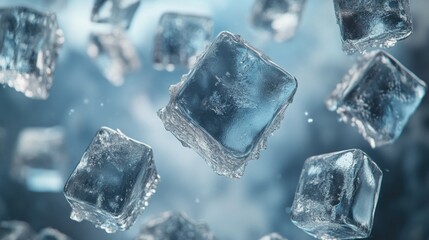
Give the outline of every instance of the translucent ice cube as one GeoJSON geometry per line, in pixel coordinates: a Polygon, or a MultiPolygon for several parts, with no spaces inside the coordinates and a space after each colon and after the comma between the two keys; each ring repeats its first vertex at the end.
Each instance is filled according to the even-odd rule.
{"type": "Polygon", "coordinates": [[[306,0],[256,0],[253,6],[252,11],[251,22],[254,27],[263,31],[271,35],[275,40],[280,41],[284,41],[289,39],[294,36],[300,20],[302,10],[304,6],[306,0]]]}
{"type": "Polygon", "coordinates": [[[42,99],[48,98],[48,91],[51,87],[57,56],[63,42],[63,36],[62,32],[58,27],[55,14],[51,13],[44,13],[25,7],[15,7],[11,8],[0,8],[0,83],[6,84],[20,92],[22,92],[28,97],[42,99]]]}
{"type": "Polygon", "coordinates": [[[125,29],[129,28],[135,13],[138,8],[140,4],[140,0],[96,0],[93,7],[91,15],[91,21],[93,22],[107,24],[125,29]]]}
{"type": "Polygon", "coordinates": [[[287,240],[277,233],[271,233],[271,234],[263,236],[263,237],[259,239],[261,240],[287,240]]]}
{"type": "Polygon", "coordinates": [[[85,219],[92,222],[98,227],[103,228],[107,233],[112,233],[118,230],[126,230],[134,223],[137,217],[144,209],[147,205],[150,197],[155,191],[159,178],[154,164],[152,150],[148,145],[141,143],[129,138],[119,131],[115,131],[106,127],[102,127],[97,133],[89,147],[83,155],[81,160],[69,178],[64,189],[66,197],[72,208],[71,219],[78,221],[85,219]]]}
{"type": "Polygon", "coordinates": [[[189,74],[183,76],[180,82],[170,88],[171,96],[169,104],[158,113],[164,124],[166,129],[172,132],[185,146],[189,146],[202,156],[213,169],[218,174],[237,178],[241,176],[248,161],[259,157],[260,150],[265,147],[265,142],[267,138],[274,130],[278,128],[287,106],[291,103],[297,87],[297,82],[295,78],[274,63],[239,37],[228,32],[222,32],[201,57],[189,74]]]}
{"type": "Polygon", "coordinates": [[[295,198],[291,210],[291,219],[294,224],[309,234],[319,239],[340,239],[365,238],[369,236],[372,228],[374,214],[378,198],[382,177],[383,174],[376,164],[362,151],[357,149],[353,149],[343,151],[315,156],[309,158],[305,161],[296,192],[295,198]]]}
{"type": "Polygon", "coordinates": [[[335,111],[340,115],[342,120],[358,127],[360,132],[373,148],[383,145],[391,143],[397,139],[400,135],[409,118],[419,105],[426,91],[426,84],[408,70],[394,58],[383,50],[365,55],[363,59],[351,69],[344,79],[342,83],[338,84],[335,90],[327,101],[327,106],[331,111],[335,111]]]}
{"type": "Polygon", "coordinates": [[[371,47],[390,47],[394,46],[396,42],[409,36],[412,32],[412,22],[409,5],[409,0],[359,0],[355,1],[345,0],[334,0],[335,11],[341,34],[343,45],[343,49],[346,53],[351,54],[357,51],[362,52],[371,47]]]}
{"type": "Polygon", "coordinates": [[[90,40],[87,51],[89,56],[94,59],[96,63],[105,76],[113,85],[118,86],[122,85],[124,81],[124,77],[126,74],[136,70],[140,67],[140,60],[133,45],[121,29],[116,29],[108,33],[92,33],[90,36],[90,40]]]}
{"type": "Polygon", "coordinates": [[[207,45],[212,33],[212,21],[209,17],[192,15],[175,13],[164,13],[160,19],[154,44],[154,54],[153,52],[154,67],[160,70],[165,69],[172,72],[176,66],[184,66],[189,67],[195,63],[196,58],[204,49],[207,45]]]}
{"type": "Polygon", "coordinates": [[[209,228],[207,224],[198,222],[195,222],[187,217],[185,214],[178,212],[165,212],[160,216],[152,219],[147,222],[144,226],[140,235],[136,240],[168,240],[172,239],[177,240],[213,240],[215,239],[209,228]]]}
{"type": "Polygon", "coordinates": [[[44,228],[38,233],[34,239],[35,240],[71,240],[71,238],[57,230],[52,228],[44,228]]]}
{"type": "Polygon", "coordinates": [[[65,136],[64,129],[60,127],[51,127],[47,128],[39,127],[33,127],[22,130],[19,134],[11,171],[13,177],[18,181],[25,184],[30,191],[49,192],[61,191],[64,185],[65,179],[65,172],[69,163],[65,143],[65,136]]]}
{"type": "Polygon", "coordinates": [[[28,240],[33,238],[33,234],[34,234],[32,229],[27,223],[20,221],[1,221],[0,224],[0,239],[5,240],[28,240]]]}

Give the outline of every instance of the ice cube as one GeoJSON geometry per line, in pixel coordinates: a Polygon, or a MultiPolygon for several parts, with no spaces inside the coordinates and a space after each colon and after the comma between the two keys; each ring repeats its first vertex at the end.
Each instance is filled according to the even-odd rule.
{"type": "Polygon", "coordinates": [[[254,27],[272,36],[273,39],[277,41],[284,41],[289,39],[294,36],[299,24],[303,7],[305,3],[305,0],[256,0],[252,8],[251,22],[254,27]]]}
{"type": "Polygon", "coordinates": [[[140,0],[96,0],[93,7],[91,15],[91,22],[106,24],[124,29],[128,29],[129,28],[135,13],[138,8],[140,4],[140,0]]]}
{"type": "Polygon", "coordinates": [[[165,69],[172,72],[177,66],[182,66],[189,67],[195,63],[197,57],[204,49],[208,45],[212,31],[212,21],[209,17],[185,14],[173,13],[169,12],[162,15],[159,22],[154,43],[154,51],[153,55],[154,67],[159,70],[165,69]]]}
{"type": "Polygon", "coordinates": [[[291,219],[294,224],[309,234],[319,239],[339,239],[364,238],[369,237],[373,223],[373,218],[378,198],[383,173],[374,162],[363,152],[357,149],[352,149],[343,151],[325,154],[311,157],[306,160],[301,174],[291,212],[291,219]]]}
{"type": "Polygon", "coordinates": [[[344,0],[334,0],[335,11],[338,25],[339,25],[343,44],[343,49],[348,55],[358,51],[362,52],[371,47],[391,47],[395,45],[397,41],[408,37],[412,32],[412,21],[409,4],[409,0],[379,0],[375,1],[361,0],[356,1],[344,0]]]}
{"type": "Polygon", "coordinates": [[[18,91],[23,93],[28,97],[39,99],[46,99],[53,80],[53,74],[58,53],[63,43],[63,35],[57,24],[56,15],[53,13],[44,13],[25,7],[14,7],[10,8],[0,8],[0,83],[6,84],[18,91]]]}
{"type": "Polygon", "coordinates": [[[58,127],[32,127],[23,129],[19,134],[12,164],[11,174],[14,179],[26,185],[28,190],[40,192],[52,192],[61,191],[64,185],[65,179],[65,172],[69,164],[65,142],[65,133],[63,128],[58,127]]]}
{"type": "Polygon", "coordinates": [[[121,29],[116,29],[108,33],[92,33],[90,36],[90,40],[87,51],[89,56],[94,59],[99,68],[107,79],[115,86],[119,86],[123,85],[125,74],[138,70],[140,66],[140,61],[133,44],[131,42],[121,29]]]}
{"type": "Polygon", "coordinates": [[[177,240],[213,240],[215,239],[209,228],[207,224],[199,222],[195,222],[182,213],[173,211],[174,212],[165,212],[158,217],[152,219],[147,222],[144,226],[140,235],[136,240],[151,240],[155,239],[160,240],[168,240],[172,239],[177,240]]]}
{"type": "Polygon", "coordinates": [[[373,148],[394,142],[400,135],[409,118],[417,108],[426,92],[426,84],[408,70],[392,56],[383,51],[376,51],[365,55],[361,61],[353,67],[345,77],[342,83],[338,84],[335,90],[327,101],[328,108],[332,111],[336,111],[344,122],[349,122],[354,126],[358,127],[359,131],[370,144],[373,148]]]}
{"type": "Polygon", "coordinates": [[[287,240],[277,233],[271,233],[271,234],[264,236],[261,238],[259,239],[262,240],[287,240]]]}
{"type": "Polygon", "coordinates": [[[66,198],[72,207],[71,219],[78,221],[85,219],[93,223],[98,227],[104,229],[107,233],[112,233],[118,230],[122,231],[128,229],[135,221],[137,217],[144,209],[148,205],[148,200],[155,191],[159,178],[154,163],[152,150],[148,145],[136,141],[126,136],[118,130],[116,131],[103,126],[97,133],[89,147],[83,155],[81,160],[71,175],[67,182],[64,190],[66,198]]]}
{"type": "Polygon", "coordinates": [[[238,178],[242,176],[246,165],[249,160],[258,158],[260,150],[264,148],[267,137],[278,128],[287,106],[291,103],[297,87],[297,80],[239,37],[228,32],[222,32],[218,36],[198,61],[192,70],[176,85],[170,87],[171,98],[169,104],[158,112],[167,130],[172,132],[184,145],[193,148],[213,169],[217,174],[238,178]]]}
{"type": "Polygon", "coordinates": [[[52,228],[43,228],[36,236],[34,240],[71,240],[71,238],[57,230],[52,228]]]}
{"type": "Polygon", "coordinates": [[[33,238],[33,234],[34,234],[32,229],[27,223],[20,221],[1,221],[0,224],[0,239],[3,240],[28,240],[33,238]]]}

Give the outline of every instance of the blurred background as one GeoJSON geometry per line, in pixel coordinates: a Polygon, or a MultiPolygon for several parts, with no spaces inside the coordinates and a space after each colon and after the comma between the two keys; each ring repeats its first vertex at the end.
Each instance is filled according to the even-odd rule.
{"type": "MultiPolygon", "coordinates": [[[[289,215],[302,164],[309,156],[357,147],[368,153],[384,172],[384,176],[373,229],[370,239],[398,239],[429,240],[429,101],[426,97],[409,122],[401,136],[394,144],[372,150],[355,128],[338,121],[339,116],[327,110],[324,101],[360,55],[348,56],[342,52],[339,30],[335,18],[332,1],[308,0],[304,8],[301,23],[293,39],[280,43],[263,37],[251,27],[249,22],[253,0],[230,1],[226,0],[143,0],[127,33],[135,47],[142,64],[141,69],[128,75],[123,86],[115,87],[106,80],[97,66],[86,53],[89,35],[94,27],[89,21],[93,1],[81,0],[58,1],[27,0],[26,5],[41,5],[57,12],[59,23],[65,34],[65,43],[60,53],[50,97],[46,101],[30,99],[8,87],[0,88],[0,154],[0,220],[24,220],[36,230],[51,226],[78,240],[109,239],[134,239],[144,222],[163,211],[174,210],[184,211],[192,218],[206,221],[218,239],[257,239],[265,234],[275,231],[290,239],[306,240],[311,238],[291,223],[289,215]],[[242,179],[231,179],[216,175],[194,151],[181,145],[172,134],[166,131],[155,113],[169,101],[168,86],[176,83],[187,70],[181,67],[172,72],[154,70],[152,63],[153,40],[159,17],[166,11],[201,14],[211,16],[214,22],[213,38],[223,29],[238,34],[298,79],[298,89],[293,102],[286,111],[281,127],[268,141],[268,149],[263,151],[259,160],[250,162],[242,179]],[[119,129],[127,135],[152,146],[156,165],[161,181],[147,208],[129,231],[107,234],[86,221],[79,223],[68,219],[71,209],[62,193],[39,193],[30,191],[10,177],[10,168],[19,131],[27,127],[48,127],[60,125],[65,128],[68,167],[64,177],[69,176],[98,129],[103,126],[119,129]]],[[[414,33],[388,51],[424,81],[429,82],[429,0],[411,0],[411,7],[414,23],[414,33]]]]}

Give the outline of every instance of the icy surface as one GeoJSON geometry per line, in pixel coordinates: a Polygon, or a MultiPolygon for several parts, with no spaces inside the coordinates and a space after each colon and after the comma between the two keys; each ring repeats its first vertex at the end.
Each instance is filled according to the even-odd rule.
{"type": "Polygon", "coordinates": [[[345,77],[342,83],[338,84],[335,90],[327,101],[328,108],[332,111],[336,111],[344,122],[349,122],[358,128],[360,132],[373,148],[383,145],[391,143],[397,139],[400,135],[409,118],[414,112],[420,103],[426,91],[426,84],[417,77],[390,55],[383,51],[377,51],[366,55],[360,62],[353,67],[345,77]]]}
{"type": "Polygon", "coordinates": [[[57,230],[52,228],[44,228],[46,229],[42,229],[36,236],[34,240],[72,240],[69,237],[57,230]]]}
{"type": "Polygon", "coordinates": [[[291,219],[294,224],[311,235],[319,239],[338,239],[365,238],[369,236],[372,228],[374,214],[378,198],[383,173],[373,161],[363,152],[357,149],[352,149],[338,152],[325,154],[311,157],[305,161],[296,192],[295,198],[291,210],[291,219]]]}
{"type": "Polygon", "coordinates": [[[129,138],[119,131],[115,131],[106,127],[102,127],[97,133],[89,147],[83,155],[81,160],[67,182],[64,190],[66,197],[73,209],[71,215],[71,219],[78,221],[85,219],[92,222],[98,227],[104,229],[107,233],[112,233],[118,230],[126,230],[133,224],[137,217],[144,209],[147,205],[150,197],[155,191],[159,178],[154,163],[152,150],[149,146],[129,138]]]}
{"type": "Polygon", "coordinates": [[[282,237],[282,236],[277,233],[271,233],[271,234],[263,236],[263,237],[258,240],[287,240],[287,239],[282,237]]]}
{"type": "Polygon", "coordinates": [[[93,7],[91,15],[91,21],[93,22],[111,25],[111,26],[115,27],[119,27],[125,29],[129,28],[135,13],[138,8],[140,4],[140,0],[96,0],[93,7]]]}
{"type": "Polygon", "coordinates": [[[0,239],[3,240],[27,240],[32,239],[33,235],[33,231],[29,225],[27,223],[19,221],[1,221],[0,224],[0,239]]]}
{"type": "Polygon", "coordinates": [[[32,128],[26,128],[21,131],[18,137],[17,144],[13,161],[11,173],[16,180],[26,185],[29,190],[40,192],[58,192],[62,190],[65,180],[65,172],[69,163],[66,150],[64,129],[60,127],[51,127],[47,128],[37,127],[32,128]]]}
{"type": "Polygon", "coordinates": [[[227,32],[222,32],[199,60],[189,74],[183,76],[180,83],[171,87],[171,98],[169,104],[158,112],[164,124],[166,129],[172,132],[185,146],[189,146],[199,153],[213,169],[216,173],[230,177],[238,177],[242,176],[245,166],[249,160],[258,158],[260,150],[265,147],[266,138],[278,127],[287,107],[291,102],[297,87],[296,79],[275,64],[261,53],[243,41],[240,37],[227,32]]]}
{"type": "Polygon", "coordinates": [[[207,224],[198,222],[195,222],[182,213],[178,212],[165,212],[160,216],[152,219],[147,222],[144,226],[140,235],[136,240],[203,240],[213,240],[215,239],[209,228],[207,224]]]}
{"type": "Polygon", "coordinates": [[[189,67],[195,63],[197,55],[201,54],[201,53],[208,44],[212,33],[212,21],[209,17],[175,13],[164,13],[161,17],[158,25],[157,32],[154,42],[154,51],[153,55],[154,67],[160,70],[165,69],[172,72],[177,66],[182,66],[189,67]]]}
{"type": "Polygon", "coordinates": [[[140,61],[133,44],[130,41],[123,31],[119,29],[116,29],[108,33],[93,33],[90,35],[90,39],[87,51],[89,56],[94,59],[99,68],[107,79],[115,86],[119,86],[123,85],[125,74],[138,70],[140,66],[140,61]]]}
{"type": "Polygon", "coordinates": [[[51,87],[53,79],[53,74],[58,53],[63,42],[63,36],[62,32],[58,27],[55,14],[51,13],[42,13],[32,9],[24,7],[15,7],[11,8],[0,8],[0,83],[6,84],[20,92],[22,92],[28,97],[40,99],[46,99],[48,96],[48,91],[51,87]]]}
{"type": "Polygon", "coordinates": [[[409,4],[409,0],[360,0],[356,1],[344,0],[334,0],[335,11],[341,34],[343,45],[343,49],[346,53],[351,54],[357,51],[362,52],[371,47],[390,47],[394,46],[396,42],[409,36],[412,32],[412,22],[409,4]]]}
{"type": "Polygon", "coordinates": [[[305,3],[305,0],[256,0],[253,6],[252,11],[251,22],[254,27],[263,31],[271,35],[274,40],[278,41],[284,41],[289,39],[294,36],[299,24],[303,7],[305,3]]]}

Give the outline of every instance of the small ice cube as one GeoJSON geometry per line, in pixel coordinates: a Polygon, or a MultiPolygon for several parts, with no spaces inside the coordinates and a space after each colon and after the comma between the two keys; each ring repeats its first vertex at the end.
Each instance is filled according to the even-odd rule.
{"type": "Polygon", "coordinates": [[[328,108],[332,111],[336,111],[344,122],[349,122],[358,128],[360,132],[373,148],[394,142],[400,135],[409,118],[416,110],[426,92],[426,84],[385,51],[376,51],[365,55],[363,59],[351,69],[344,79],[342,83],[338,84],[335,90],[327,101],[328,108]]]}
{"type": "Polygon", "coordinates": [[[297,87],[297,82],[295,78],[275,64],[264,55],[239,37],[228,32],[221,32],[189,73],[183,76],[181,81],[176,85],[170,87],[171,97],[169,104],[158,112],[167,130],[172,132],[184,145],[193,148],[213,169],[217,174],[238,178],[242,176],[246,165],[248,161],[259,157],[260,150],[264,148],[267,137],[278,128],[287,106],[291,103],[297,87]]]}
{"type": "Polygon", "coordinates": [[[126,136],[118,130],[116,131],[106,127],[102,127],[96,135],[68,180],[64,189],[65,196],[72,208],[71,219],[78,221],[85,219],[95,224],[95,226],[104,229],[107,233],[112,233],[118,230],[124,231],[130,227],[135,221],[137,217],[144,209],[148,205],[148,200],[155,191],[159,178],[154,163],[152,150],[148,145],[136,141],[126,136]]]}
{"type": "Polygon", "coordinates": [[[71,240],[71,238],[57,230],[52,228],[44,228],[38,233],[34,239],[35,240],[71,240]]]}
{"type": "Polygon", "coordinates": [[[93,7],[91,15],[91,21],[97,23],[108,24],[114,27],[119,27],[123,29],[128,29],[130,26],[135,13],[138,8],[140,4],[140,0],[96,0],[93,7]]]}
{"type": "Polygon", "coordinates": [[[277,233],[271,233],[271,234],[263,236],[263,237],[259,239],[261,240],[287,240],[287,239],[282,237],[282,236],[277,233]]]}
{"type": "Polygon", "coordinates": [[[372,228],[374,215],[377,202],[383,173],[375,163],[363,152],[357,149],[353,149],[343,151],[325,154],[311,157],[306,160],[301,174],[291,212],[291,219],[294,224],[312,236],[321,239],[345,239],[364,238],[369,237],[372,228]]]}
{"type": "Polygon", "coordinates": [[[27,223],[20,221],[1,221],[0,224],[0,239],[3,240],[27,240],[32,239],[34,234],[32,229],[27,223]]]}

